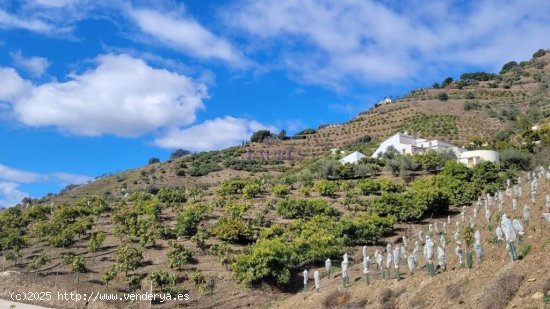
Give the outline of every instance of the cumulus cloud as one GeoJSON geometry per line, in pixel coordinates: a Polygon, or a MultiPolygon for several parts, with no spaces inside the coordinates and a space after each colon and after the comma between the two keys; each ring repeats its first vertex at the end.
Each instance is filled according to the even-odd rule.
{"type": "MultiPolygon", "coordinates": [[[[195,113],[203,108],[203,100],[208,97],[206,85],[194,82],[191,78],[162,69],[153,68],[142,60],[124,54],[118,55],[109,54],[99,56],[96,60],[97,66],[81,74],[73,73],[69,75],[69,80],[64,82],[51,82],[33,86],[30,91],[23,93],[11,100],[14,116],[23,124],[35,127],[53,126],[63,131],[78,135],[95,136],[106,134],[129,137],[139,136],[163,127],[189,125],[195,121],[195,113]]],[[[21,89],[20,83],[14,83],[18,88],[0,95],[8,98],[21,89]]],[[[19,81],[9,69],[4,69],[13,81],[19,81]]]]}
{"type": "Polygon", "coordinates": [[[38,18],[22,16],[11,14],[1,9],[0,10],[0,29],[12,29],[10,28],[22,29],[37,32],[48,33],[53,31],[54,27],[48,23],[38,18]]]}
{"type": "Polygon", "coordinates": [[[198,151],[203,151],[219,149],[237,145],[251,136],[253,132],[263,129],[277,131],[273,126],[265,125],[256,121],[240,118],[235,118],[230,116],[226,116],[222,118],[216,118],[184,129],[174,128],[170,130],[163,136],[154,141],[154,145],[164,148],[180,148],[198,151]]]}
{"type": "Polygon", "coordinates": [[[20,187],[23,184],[48,183],[55,183],[64,186],[70,184],[82,184],[92,180],[93,178],[85,175],[81,175],[61,172],[47,173],[37,173],[14,168],[1,164],[0,165],[0,208],[5,207],[9,207],[18,203],[25,197],[31,196],[26,192],[22,191],[20,187]]]}
{"type": "Polygon", "coordinates": [[[173,13],[156,11],[151,9],[140,8],[138,9],[130,9],[128,13],[132,19],[142,31],[168,46],[174,49],[198,58],[211,58],[223,60],[231,65],[240,66],[245,62],[242,56],[232,45],[229,41],[214,34],[192,18],[181,14],[177,15],[173,13]]]}
{"type": "Polygon", "coordinates": [[[277,44],[277,56],[291,77],[299,78],[302,82],[326,85],[338,89],[347,81],[352,80],[364,84],[379,83],[393,83],[431,78],[440,71],[440,67],[447,64],[464,66],[475,65],[496,71],[506,61],[529,58],[536,49],[547,47],[550,30],[550,2],[542,0],[512,0],[505,3],[489,0],[471,2],[455,1],[368,1],[350,0],[346,1],[310,0],[299,1],[287,0],[270,0],[262,1],[242,0],[226,9],[225,20],[229,25],[241,30],[244,35],[254,46],[263,45],[267,48],[277,44]]]}
{"type": "Polygon", "coordinates": [[[24,198],[29,196],[29,194],[19,190],[19,186],[17,183],[5,182],[0,182],[0,208],[9,207],[15,205],[20,202],[24,198]]]}
{"type": "Polygon", "coordinates": [[[27,92],[32,88],[32,84],[20,77],[18,73],[12,68],[8,68],[0,67],[0,80],[2,81],[2,85],[0,88],[0,101],[11,101],[27,92]]]}
{"type": "Polygon", "coordinates": [[[21,68],[25,70],[35,77],[39,77],[43,75],[50,65],[48,59],[41,57],[31,57],[27,58],[22,55],[20,51],[11,54],[10,55],[15,65],[16,66],[21,68]]]}

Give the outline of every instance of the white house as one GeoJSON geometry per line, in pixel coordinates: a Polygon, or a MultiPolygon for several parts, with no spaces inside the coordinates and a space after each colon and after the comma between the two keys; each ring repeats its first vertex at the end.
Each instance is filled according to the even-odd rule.
{"type": "Polygon", "coordinates": [[[430,150],[441,151],[450,150],[454,152],[459,162],[471,167],[484,160],[494,162],[498,162],[499,158],[499,154],[497,152],[490,150],[485,150],[467,151],[466,149],[438,140],[429,140],[411,135],[404,133],[398,133],[392,136],[383,142],[381,144],[372,155],[373,158],[376,158],[383,154],[391,146],[402,154],[416,154],[425,152],[430,150]]]}
{"type": "Polygon", "coordinates": [[[445,150],[452,150],[458,156],[459,153],[466,151],[465,149],[453,145],[439,140],[428,140],[410,135],[406,133],[398,133],[392,136],[382,143],[371,156],[374,158],[378,157],[385,152],[391,146],[402,154],[412,154],[421,153],[430,150],[442,151],[445,150]]]}
{"type": "Polygon", "coordinates": [[[347,163],[353,164],[357,164],[361,159],[366,157],[365,155],[360,152],[356,151],[339,160],[340,163],[343,164],[349,164],[347,163]]]}
{"type": "Polygon", "coordinates": [[[468,167],[472,167],[476,165],[482,161],[499,162],[499,153],[495,151],[489,150],[475,150],[473,151],[467,151],[460,153],[460,156],[458,156],[458,161],[468,166],[468,167]]]}

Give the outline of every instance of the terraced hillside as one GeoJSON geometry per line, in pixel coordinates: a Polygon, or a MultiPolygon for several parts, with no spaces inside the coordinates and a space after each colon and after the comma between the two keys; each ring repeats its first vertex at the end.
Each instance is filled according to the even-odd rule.
{"type": "Polygon", "coordinates": [[[244,308],[280,307],[345,308],[380,306],[384,308],[427,307],[494,308],[486,304],[488,299],[507,300],[502,306],[543,306],[548,292],[550,231],[541,216],[545,211],[544,196],[550,193],[550,183],[541,177],[535,203],[531,205],[531,218],[523,244],[518,244],[521,260],[510,263],[504,248],[495,244],[493,237],[500,215],[495,201],[491,205],[490,228],[480,207],[474,227],[480,230],[485,257],[470,269],[457,268],[453,239],[456,221],[460,224],[459,233],[469,222],[477,198],[504,189],[508,179],[523,178],[523,193],[514,212],[510,211],[510,197],[504,197],[504,212],[519,218],[530,192],[524,171],[550,163],[550,126],[547,121],[549,58],[546,54],[487,81],[454,82],[441,89],[416,90],[398,102],[374,108],[341,126],[323,127],[303,140],[271,140],[216,151],[176,156],[165,162],[153,163],[136,169],[103,176],[85,185],[67,188],[61,192],[36,199],[26,199],[16,206],[0,212],[0,238],[2,270],[0,284],[0,298],[9,299],[12,291],[62,293],[74,291],[88,295],[98,295],[154,292],[169,295],[190,294],[189,300],[170,302],[121,300],[69,302],[55,299],[32,303],[58,308],[244,308]],[[342,165],[326,151],[336,145],[348,150],[352,147],[375,147],[364,135],[380,140],[398,130],[408,130],[460,144],[477,135],[477,147],[492,141],[501,153],[501,163],[482,162],[470,170],[445,153],[428,153],[414,156],[395,154],[362,161],[355,165],[342,165]],[[448,271],[429,277],[423,268],[408,276],[402,264],[403,281],[381,280],[371,264],[372,284],[366,287],[361,276],[361,248],[367,244],[371,256],[376,248],[382,253],[388,243],[395,247],[405,235],[413,242],[418,232],[437,222],[440,229],[449,215],[446,252],[448,271]],[[350,287],[341,289],[341,270],[334,266],[332,279],[322,279],[320,294],[310,290],[302,293],[302,270],[321,270],[327,257],[332,258],[336,267],[345,251],[350,254],[350,287]],[[252,156],[249,150],[264,151],[261,160],[252,156]],[[504,288],[505,298],[491,293],[504,288]],[[277,153],[277,149],[288,152],[288,147],[295,147],[294,153],[277,153]],[[515,283],[515,288],[505,290],[504,284],[515,283]],[[304,160],[286,160],[301,154],[304,160]],[[541,124],[538,130],[531,130],[532,124],[541,124]],[[465,209],[465,221],[459,214],[465,209]]]}
{"type": "Polygon", "coordinates": [[[264,143],[254,143],[249,146],[251,152],[256,154],[268,152],[272,154],[293,152],[305,156],[320,155],[335,147],[346,147],[364,136],[368,136],[375,140],[385,139],[399,131],[407,130],[427,138],[436,138],[466,147],[474,137],[486,138],[493,136],[496,132],[513,127],[517,116],[528,111],[546,116],[550,115],[549,87],[550,83],[550,56],[549,54],[520,63],[517,68],[491,76],[491,80],[474,76],[477,80],[470,78],[467,74],[465,79],[455,81],[443,88],[433,88],[417,89],[392,103],[374,107],[345,123],[321,126],[315,133],[305,135],[305,139],[280,141],[274,140],[264,143]],[[446,94],[444,101],[439,97],[446,94]]]}

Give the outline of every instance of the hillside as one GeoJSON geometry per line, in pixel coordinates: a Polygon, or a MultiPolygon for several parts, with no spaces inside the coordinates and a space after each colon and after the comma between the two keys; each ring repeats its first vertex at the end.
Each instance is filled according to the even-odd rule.
{"type": "Polygon", "coordinates": [[[375,141],[383,139],[396,133],[405,130],[423,137],[443,140],[466,148],[473,138],[489,138],[499,131],[512,129],[515,125],[519,113],[536,113],[543,117],[548,117],[550,113],[549,91],[550,53],[521,63],[517,69],[490,76],[473,76],[479,80],[468,77],[452,82],[445,87],[417,89],[391,103],[372,108],[345,123],[320,126],[313,134],[307,134],[305,139],[278,141],[273,139],[266,143],[254,143],[248,147],[257,156],[268,151],[272,154],[287,153],[290,149],[295,155],[299,153],[306,157],[325,154],[329,149],[336,147],[345,148],[367,135],[375,141]],[[445,93],[447,100],[441,100],[437,97],[445,93]]]}
{"type": "MultiPolygon", "coordinates": [[[[550,194],[550,183],[541,176],[524,243],[517,246],[521,259],[512,263],[503,248],[494,244],[494,230],[500,220],[496,202],[492,202],[490,227],[485,220],[483,206],[475,203],[477,199],[506,189],[507,182],[522,178],[523,195],[518,200],[518,209],[512,213],[510,197],[504,199],[504,213],[520,218],[523,206],[529,203],[531,190],[525,173],[550,164],[550,98],[550,53],[519,64],[505,65],[508,69],[497,75],[474,74],[435,88],[416,90],[395,102],[375,107],[344,124],[324,127],[300,140],[268,140],[222,150],[174,157],[165,162],[149,164],[140,168],[101,177],[85,185],[66,189],[39,199],[27,199],[20,205],[0,212],[0,229],[2,269],[0,284],[0,298],[8,299],[13,290],[33,292],[41,291],[116,294],[151,291],[173,295],[189,293],[190,300],[152,304],[154,308],[194,307],[255,308],[315,308],[326,307],[359,308],[375,304],[385,308],[493,307],[485,305],[499,283],[499,273],[517,285],[501,305],[541,307],[550,297],[532,298],[534,293],[548,293],[550,229],[542,217],[545,207],[545,196],[550,194]],[[372,284],[366,287],[361,277],[361,248],[366,244],[370,254],[401,242],[404,235],[413,242],[418,232],[437,222],[440,228],[448,215],[450,220],[446,251],[448,270],[431,278],[423,268],[408,276],[405,264],[401,265],[403,280],[380,280],[371,264],[372,284]],[[332,148],[371,150],[383,139],[402,129],[425,137],[437,138],[474,149],[488,147],[501,151],[500,164],[485,162],[470,170],[443,152],[412,156],[395,154],[366,160],[354,166],[339,164],[328,150],[332,148]],[[462,221],[460,213],[465,208],[465,222],[469,221],[474,207],[479,213],[474,227],[481,232],[485,256],[480,264],[476,259],[472,269],[457,268],[453,237],[455,222],[462,221]],[[334,260],[333,278],[322,280],[320,293],[311,290],[302,293],[302,270],[310,270],[310,289],[314,270],[321,270],[327,256],[334,260]],[[340,263],[344,252],[350,255],[350,287],[342,289],[340,263]],[[541,125],[539,131],[530,129],[535,124],[541,125]]],[[[31,303],[58,308],[150,308],[147,301],[69,301],[31,301],[31,303]]]]}

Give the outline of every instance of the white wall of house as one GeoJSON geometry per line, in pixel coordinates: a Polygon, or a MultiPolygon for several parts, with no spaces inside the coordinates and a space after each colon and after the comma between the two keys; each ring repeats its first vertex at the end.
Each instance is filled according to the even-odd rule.
{"type": "Polygon", "coordinates": [[[460,154],[458,161],[463,164],[469,167],[472,167],[483,161],[498,162],[499,160],[499,153],[495,151],[489,150],[475,150],[473,151],[467,151],[460,154]]]}

